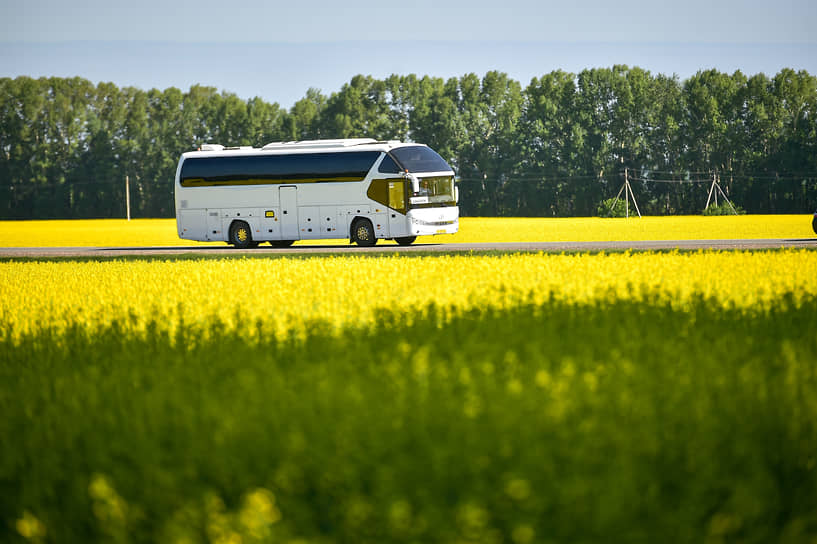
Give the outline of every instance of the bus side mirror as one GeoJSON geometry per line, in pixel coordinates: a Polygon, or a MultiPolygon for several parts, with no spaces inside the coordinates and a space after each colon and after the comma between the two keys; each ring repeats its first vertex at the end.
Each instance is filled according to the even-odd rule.
{"type": "Polygon", "coordinates": [[[409,181],[410,181],[412,189],[412,193],[416,195],[417,194],[419,193],[419,182],[418,178],[414,175],[409,173],[404,174],[409,181]]]}

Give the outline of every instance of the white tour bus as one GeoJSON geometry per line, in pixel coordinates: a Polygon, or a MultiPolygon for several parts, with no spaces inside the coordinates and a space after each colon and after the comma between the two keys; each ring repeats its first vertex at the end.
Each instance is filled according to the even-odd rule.
{"type": "Polygon", "coordinates": [[[459,210],[453,170],[442,157],[425,145],[359,138],[355,139],[271,143],[259,149],[250,147],[232,148],[209,144],[197,151],[184,153],[179,161],[175,183],[175,204],[179,238],[203,241],[225,241],[239,248],[254,247],[264,241],[278,248],[289,246],[296,240],[336,238],[347,238],[361,246],[372,246],[380,239],[393,239],[402,245],[411,244],[418,235],[452,234],[458,231],[459,210]]]}

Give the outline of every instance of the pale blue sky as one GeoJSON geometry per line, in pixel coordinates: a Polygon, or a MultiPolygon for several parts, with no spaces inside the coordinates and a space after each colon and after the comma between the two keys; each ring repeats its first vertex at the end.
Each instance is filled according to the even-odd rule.
{"type": "Polygon", "coordinates": [[[585,68],[626,64],[685,78],[704,68],[774,75],[782,66],[817,72],[817,3],[813,0],[687,0],[683,2],[577,0],[572,1],[510,0],[487,2],[472,0],[427,0],[380,3],[367,0],[292,2],[267,1],[161,0],[122,1],[0,0],[0,77],[72,75],[144,88],[175,86],[185,90],[193,83],[211,85],[246,98],[256,95],[289,107],[312,86],[329,95],[358,72],[383,78],[392,73],[413,73],[447,77],[499,69],[526,85],[532,78],[556,69],[578,72],[585,68]]]}

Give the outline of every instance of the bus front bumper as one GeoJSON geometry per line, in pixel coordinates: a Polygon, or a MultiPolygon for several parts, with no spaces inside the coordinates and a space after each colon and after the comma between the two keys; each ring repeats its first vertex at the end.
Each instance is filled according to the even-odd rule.
{"type": "Polygon", "coordinates": [[[448,207],[446,208],[424,209],[417,209],[409,211],[407,215],[410,227],[411,235],[455,234],[458,230],[459,222],[459,211],[458,207],[448,207]]]}

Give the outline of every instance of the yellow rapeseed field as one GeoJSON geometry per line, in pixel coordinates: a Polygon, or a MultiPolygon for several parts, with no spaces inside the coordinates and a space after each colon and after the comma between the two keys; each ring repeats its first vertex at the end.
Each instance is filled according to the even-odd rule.
{"type": "MultiPolygon", "coordinates": [[[[458,234],[419,238],[418,242],[448,243],[609,241],[721,239],[814,238],[811,226],[812,215],[743,215],[739,216],[683,216],[628,218],[462,218],[458,234]]],[[[55,247],[202,246],[209,245],[224,246],[223,242],[211,243],[182,240],[178,238],[174,219],[143,219],[128,221],[121,219],[101,220],[5,221],[0,221],[0,247],[55,247]]],[[[320,240],[321,245],[349,244],[347,240],[320,240]]],[[[316,244],[315,240],[297,244],[316,244]]]]}
{"type": "Polygon", "coordinates": [[[352,256],[265,259],[259,258],[184,260],[151,260],[19,262],[0,262],[0,327],[18,334],[48,327],[62,328],[77,324],[92,329],[119,320],[126,329],[143,330],[151,320],[162,330],[173,331],[180,325],[208,328],[218,319],[222,327],[246,331],[247,336],[298,331],[314,320],[322,320],[325,327],[373,326],[382,310],[399,311],[409,325],[420,309],[433,302],[451,314],[475,308],[506,308],[529,300],[538,304],[551,298],[576,303],[648,297],[682,307],[697,296],[711,298],[716,304],[749,309],[768,307],[789,292],[795,300],[817,295],[817,252],[802,249],[764,252],[631,253],[558,255],[544,254],[516,254],[497,256],[366,257],[352,256]]]}

